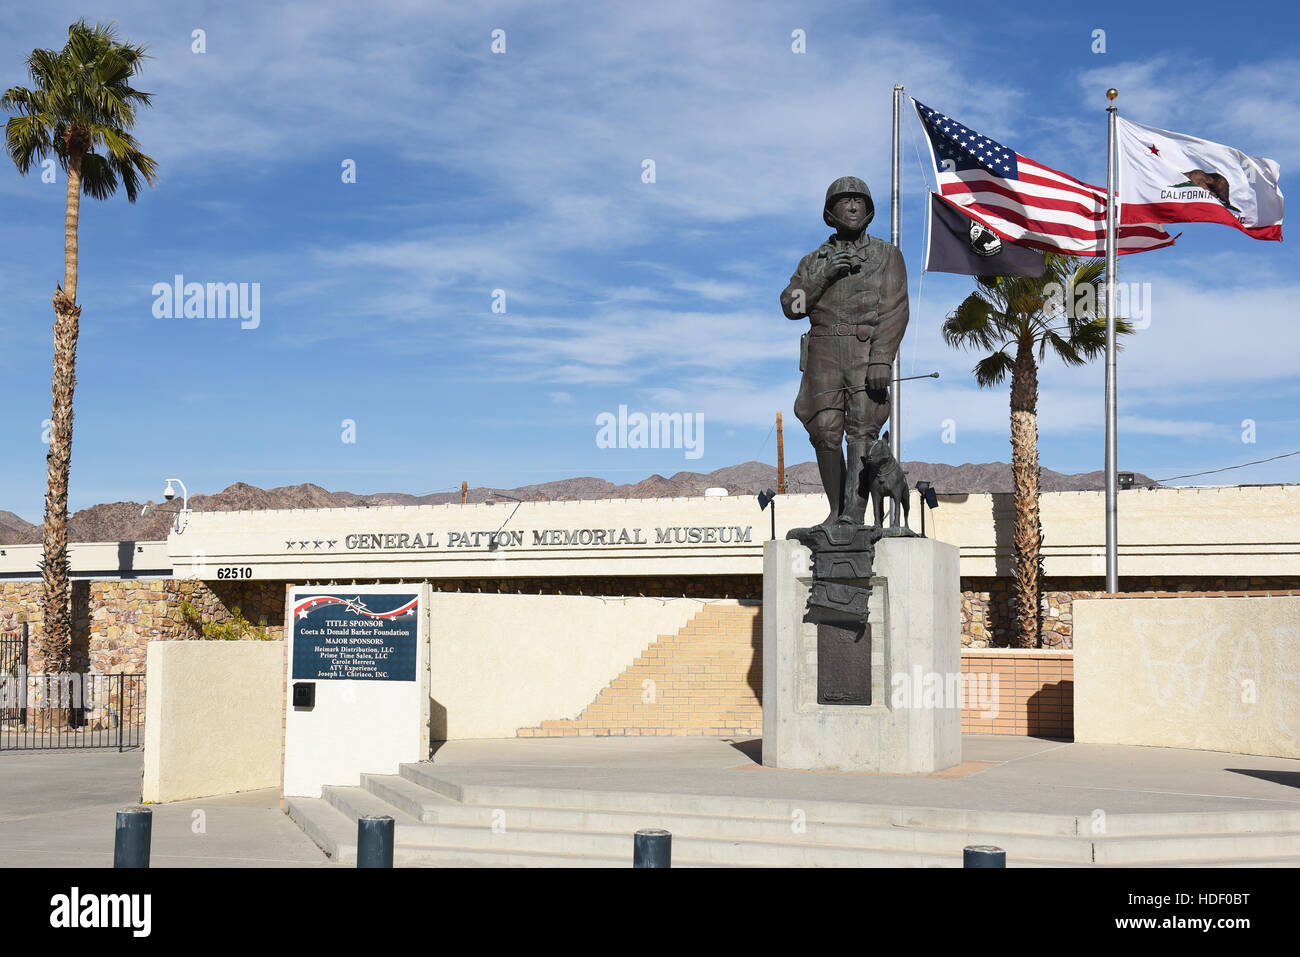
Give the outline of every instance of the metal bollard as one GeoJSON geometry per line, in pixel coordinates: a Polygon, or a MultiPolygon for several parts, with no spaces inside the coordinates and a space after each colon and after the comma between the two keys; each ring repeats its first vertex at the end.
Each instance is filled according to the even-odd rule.
{"type": "Polygon", "coordinates": [[[1006,868],[1006,851],[1000,848],[990,845],[972,845],[964,848],[963,855],[963,868],[1006,868]]]}
{"type": "Polygon", "coordinates": [[[394,846],[395,824],[394,819],[387,815],[367,815],[358,819],[357,858],[357,868],[392,868],[394,859],[394,846]]]}
{"type": "Polygon", "coordinates": [[[651,828],[638,830],[634,837],[634,868],[671,868],[671,833],[665,829],[651,828]]]}
{"type": "Polygon", "coordinates": [[[119,810],[116,815],[114,858],[114,868],[132,869],[149,868],[151,840],[152,810],[146,807],[136,806],[119,810]]]}

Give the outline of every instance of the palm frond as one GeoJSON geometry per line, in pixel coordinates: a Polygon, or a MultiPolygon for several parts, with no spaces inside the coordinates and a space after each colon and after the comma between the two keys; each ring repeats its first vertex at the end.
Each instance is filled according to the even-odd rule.
{"type": "MultiPolygon", "coordinates": [[[[1046,252],[1044,275],[1037,277],[976,277],[976,287],[946,320],[941,331],[946,343],[957,348],[987,350],[991,353],[976,364],[974,374],[979,386],[990,386],[1003,381],[1015,366],[1008,348],[1022,344],[1037,352],[1040,362],[1050,351],[1071,367],[1084,364],[1105,352],[1105,257],[1079,257],[1046,252]]],[[[1128,319],[1115,318],[1116,337],[1132,334],[1134,327],[1128,319]]]]}
{"type": "Polygon", "coordinates": [[[109,161],[104,156],[91,152],[82,157],[81,174],[82,190],[94,199],[106,199],[116,192],[118,185],[117,176],[109,161]]]}
{"type": "Polygon", "coordinates": [[[973,371],[977,384],[982,387],[991,387],[1001,383],[1010,374],[1014,367],[1014,359],[1003,350],[998,350],[978,361],[974,366],[973,371]]]}
{"type": "Polygon", "coordinates": [[[48,126],[35,116],[14,116],[7,121],[5,130],[6,150],[21,173],[25,175],[31,168],[33,164],[45,158],[50,151],[52,146],[48,126]]]}
{"type": "Polygon", "coordinates": [[[0,107],[14,114],[5,126],[6,150],[21,173],[26,174],[35,162],[53,155],[66,172],[69,162],[68,149],[87,150],[81,160],[83,184],[87,195],[101,199],[114,195],[120,182],[131,202],[137,197],[141,180],[155,183],[157,162],[142,152],[129,131],[135,123],[138,108],[150,105],[151,95],[130,85],[148,55],[144,46],[121,41],[114,23],[90,25],[84,18],[69,26],[67,42],[61,51],[36,49],[26,58],[32,87],[11,87],[0,99],[0,107]]]}
{"type": "Polygon", "coordinates": [[[971,293],[944,322],[941,332],[946,342],[952,347],[985,350],[994,348],[1004,326],[1004,317],[992,303],[978,293],[971,293]]]}

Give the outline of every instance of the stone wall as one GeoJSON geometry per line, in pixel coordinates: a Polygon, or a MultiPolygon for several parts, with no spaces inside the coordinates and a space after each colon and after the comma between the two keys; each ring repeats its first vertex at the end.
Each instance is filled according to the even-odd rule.
{"type": "MultiPolygon", "coordinates": [[[[200,630],[184,618],[181,606],[187,600],[195,607],[202,623],[231,621],[236,607],[254,624],[264,624],[277,639],[283,636],[284,583],[274,582],[209,582],[175,579],[139,579],[72,582],[73,646],[72,670],[108,673],[144,673],[147,642],[155,640],[179,640],[200,638],[200,630]]],[[[18,633],[24,620],[29,624],[29,672],[44,671],[38,648],[42,629],[42,582],[0,582],[0,633],[18,633]]]]}
{"type": "MultiPolygon", "coordinates": [[[[197,633],[180,614],[181,600],[191,601],[205,621],[228,622],[237,606],[252,623],[264,623],[276,637],[282,637],[285,583],[272,581],[212,582],[178,579],[73,582],[74,650],[76,667],[104,672],[142,672],[147,641],[195,638],[197,633]]],[[[668,597],[762,601],[762,575],[712,575],[704,576],[672,576],[444,579],[431,583],[435,592],[668,597]]],[[[962,646],[975,649],[1008,647],[1014,631],[1011,578],[962,578],[962,646]]],[[[1048,577],[1044,579],[1042,649],[1070,650],[1073,646],[1073,601],[1104,596],[1104,580],[1099,577],[1048,577]]],[[[1254,592],[1284,594],[1300,589],[1300,578],[1293,577],[1121,577],[1122,593],[1177,593],[1254,592]]],[[[32,652],[39,646],[41,582],[0,582],[0,633],[15,633],[24,619],[30,622],[32,652]]]]}
{"type": "MultiPolygon", "coordinates": [[[[1013,579],[1007,578],[968,578],[962,578],[962,646],[973,648],[1008,647],[1015,633],[1015,620],[1012,608],[1013,579]]],[[[1121,576],[1120,591],[1125,594],[1166,594],[1246,592],[1265,594],[1287,594],[1300,589],[1300,577],[1137,577],[1121,576]]],[[[1073,648],[1073,602],[1078,599],[1091,599],[1106,595],[1103,576],[1091,577],[1045,577],[1043,585],[1043,619],[1039,647],[1064,650],[1073,648]]]]}

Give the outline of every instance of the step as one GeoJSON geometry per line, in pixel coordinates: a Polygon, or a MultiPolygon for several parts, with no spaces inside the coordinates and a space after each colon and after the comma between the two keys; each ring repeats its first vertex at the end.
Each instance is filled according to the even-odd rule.
{"type": "Polygon", "coordinates": [[[1139,864],[1149,862],[1203,861],[1216,858],[1229,859],[1300,857],[1300,832],[1257,832],[1247,833],[1203,834],[1180,836],[1104,838],[1094,841],[1094,861],[1100,864],[1139,864]]]}
{"type": "Polygon", "coordinates": [[[370,792],[358,787],[328,786],[322,789],[322,799],[352,822],[354,844],[356,824],[360,817],[368,815],[387,815],[394,819],[394,844],[399,847],[406,843],[422,844],[429,843],[426,825],[397,807],[393,806],[370,792]]]}
{"type": "Polygon", "coordinates": [[[757,817],[790,821],[793,810],[802,810],[809,820],[849,825],[984,831],[1033,835],[1081,836],[1081,821],[1074,816],[879,805],[792,799],[606,790],[458,784],[445,778],[428,763],[402,764],[399,775],[464,804],[495,807],[504,805],[608,811],[629,811],[660,815],[668,807],[674,812],[730,818],[757,817]]]}
{"type": "MultiPolygon", "coordinates": [[[[409,790],[411,802],[401,806],[418,821],[491,830],[493,825],[513,831],[523,829],[574,833],[587,832],[628,836],[645,827],[659,827],[674,833],[674,839],[835,845],[863,849],[956,854],[969,844],[993,844],[1005,848],[1012,857],[1062,861],[1081,864],[1092,863],[1091,842],[1078,838],[1028,835],[986,831],[935,830],[900,826],[875,826],[804,820],[802,832],[795,832],[790,817],[723,817],[685,812],[606,810],[501,804],[468,805],[452,803],[424,791],[434,803],[418,806],[420,786],[401,778],[400,790],[409,790]]],[[[393,786],[393,776],[363,775],[363,786],[382,796],[393,786]]],[[[411,838],[429,844],[427,838],[411,838]]]]}
{"type": "Polygon", "coordinates": [[[500,866],[530,866],[623,866],[631,855],[632,833],[643,827],[662,827],[673,832],[676,866],[959,866],[963,846],[991,843],[1007,850],[1010,866],[1293,866],[1300,858],[1300,813],[1264,812],[1108,816],[1105,834],[1091,834],[1091,819],[1071,816],[868,805],[765,798],[461,784],[444,777],[431,763],[403,765],[399,775],[363,775],[360,787],[326,787],[320,799],[288,798],[287,811],[332,858],[355,861],[356,819],[367,814],[387,814],[395,819],[398,860],[413,865],[448,866],[455,857],[500,866]],[[796,807],[804,813],[802,832],[793,832],[790,813],[796,807]]]}
{"type": "Polygon", "coordinates": [[[830,823],[1084,837],[1108,840],[1125,837],[1239,836],[1243,834],[1300,832],[1300,811],[1268,811],[1111,814],[1104,819],[1104,831],[1094,835],[1091,816],[1078,815],[879,805],[792,799],[587,789],[461,784],[445,778],[435,764],[424,762],[401,765],[400,776],[465,804],[526,806],[659,813],[669,807],[675,812],[732,817],[764,817],[788,820],[794,808],[803,810],[808,819],[830,823]]]}
{"type": "MultiPolygon", "coordinates": [[[[1300,811],[1229,811],[1225,812],[1179,812],[1159,814],[1135,813],[1109,815],[1103,819],[1104,829],[1102,837],[1246,833],[1268,831],[1300,831],[1300,811]]],[[[1092,827],[1091,818],[1080,817],[1081,833],[1087,833],[1092,827]]]]}
{"type": "MultiPolygon", "coordinates": [[[[575,852],[535,851],[504,847],[492,849],[474,846],[400,847],[394,861],[402,866],[483,866],[494,867],[543,866],[631,867],[632,861],[632,846],[630,838],[626,844],[626,853],[621,855],[575,852]]],[[[834,867],[961,867],[961,861],[927,855],[911,855],[850,849],[853,853],[806,855],[802,858],[774,857],[765,853],[763,848],[750,848],[745,855],[721,853],[717,847],[706,848],[707,856],[686,856],[700,849],[683,845],[674,839],[672,866],[676,868],[713,867],[786,867],[809,866],[834,867]]]]}
{"type": "Polygon", "coordinates": [[[1300,857],[1270,857],[1229,860],[1209,860],[1201,862],[1155,862],[1149,865],[1145,864],[1139,866],[1168,867],[1184,867],[1245,868],[1295,868],[1300,867],[1300,857]]]}
{"type": "MultiPolygon", "coordinates": [[[[653,815],[521,807],[459,806],[446,804],[434,820],[422,822],[394,808],[398,847],[456,847],[478,851],[516,851],[534,853],[570,853],[617,858],[630,854],[634,832],[643,826],[665,827],[673,833],[674,849],[685,858],[711,863],[765,866],[854,866],[859,857],[885,855],[882,866],[905,866],[913,858],[930,866],[953,866],[965,845],[994,843],[1005,848],[1012,859],[1091,864],[1091,844],[1077,839],[1049,839],[986,833],[936,832],[905,828],[866,828],[844,825],[821,826],[810,821],[802,834],[793,834],[786,820],[734,819],[727,821],[700,815],[653,815]]],[[[327,788],[329,803],[354,821],[362,813],[385,813],[379,797],[356,788],[327,788]]],[[[364,776],[370,786],[385,786],[384,776],[364,776]]]]}
{"type": "MultiPolygon", "coordinates": [[[[620,866],[620,859],[567,853],[555,854],[521,852],[507,849],[486,853],[479,849],[450,846],[437,848],[404,845],[399,841],[394,849],[394,865],[402,867],[436,866],[451,867],[609,867],[620,866]]],[[[286,812],[328,856],[340,863],[355,865],[357,857],[356,840],[356,821],[325,799],[286,797],[286,812]]]]}
{"type": "Polygon", "coordinates": [[[285,797],[285,812],[331,859],[343,863],[356,864],[356,822],[346,817],[327,801],[321,798],[285,797]]]}
{"type": "MultiPolygon", "coordinates": [[[[399,841],[394,854],[396,866],[493,867],[625,867],[631,865],[632,835],[564,833],[524,829],[494,835],[488,828],[441,825],[413,825],[434,835],[437,845],[399,841]]],[[[960,854],[932,854],[829,845],[782,842],[732,842],[674,837],[673,867],[818,866],[855,867],[960,867],[960,854]]],[[[333,802],[348,807],[348,799],[357,801],[356,812],[364,805],[368,812],[382,810],[358,795],[357,789],[329,788],[332,799],[286,798],[287,813],[332,859],[345,864],[356,863],[356,821],[333,802]]],[[[1010,866],[1050,866],[1053,862],[1013,859],[1010,866]]]]}
{"type": "Polygon", "coordinates": [[[397,775],[361,774],[361,787],[376,797],[398,809],[415,821],[432,823],[444,819],[452,821],[477,820],[483,809],[468,806],[397,775]]]}

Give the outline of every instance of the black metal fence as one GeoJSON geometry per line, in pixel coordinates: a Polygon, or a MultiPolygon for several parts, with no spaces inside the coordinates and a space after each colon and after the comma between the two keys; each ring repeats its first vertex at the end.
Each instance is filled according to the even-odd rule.
{"type": "MultiPolygon", "coordinates": [[[[28,657],[28,624],[23,622],[19,633],[0,633],[0,680],[4,685],[0,692],[6,691],[14,684],[13,679],[26,673],[28,657]]],[[[0,693],[0,728],[15,721],[21,724],[26,724],[26,709],[19,706],[20,702],[8,700],[10,696],[0,693]]]]}
{"type": "Polygon", "coordinates": [[[0,636],[0,750],[115,748],[122,751],[142,746],[144,720],[144,674],[84,674],[32,675],[27,672],[28,633],[25,624],[20,635],[0,636]]]}

